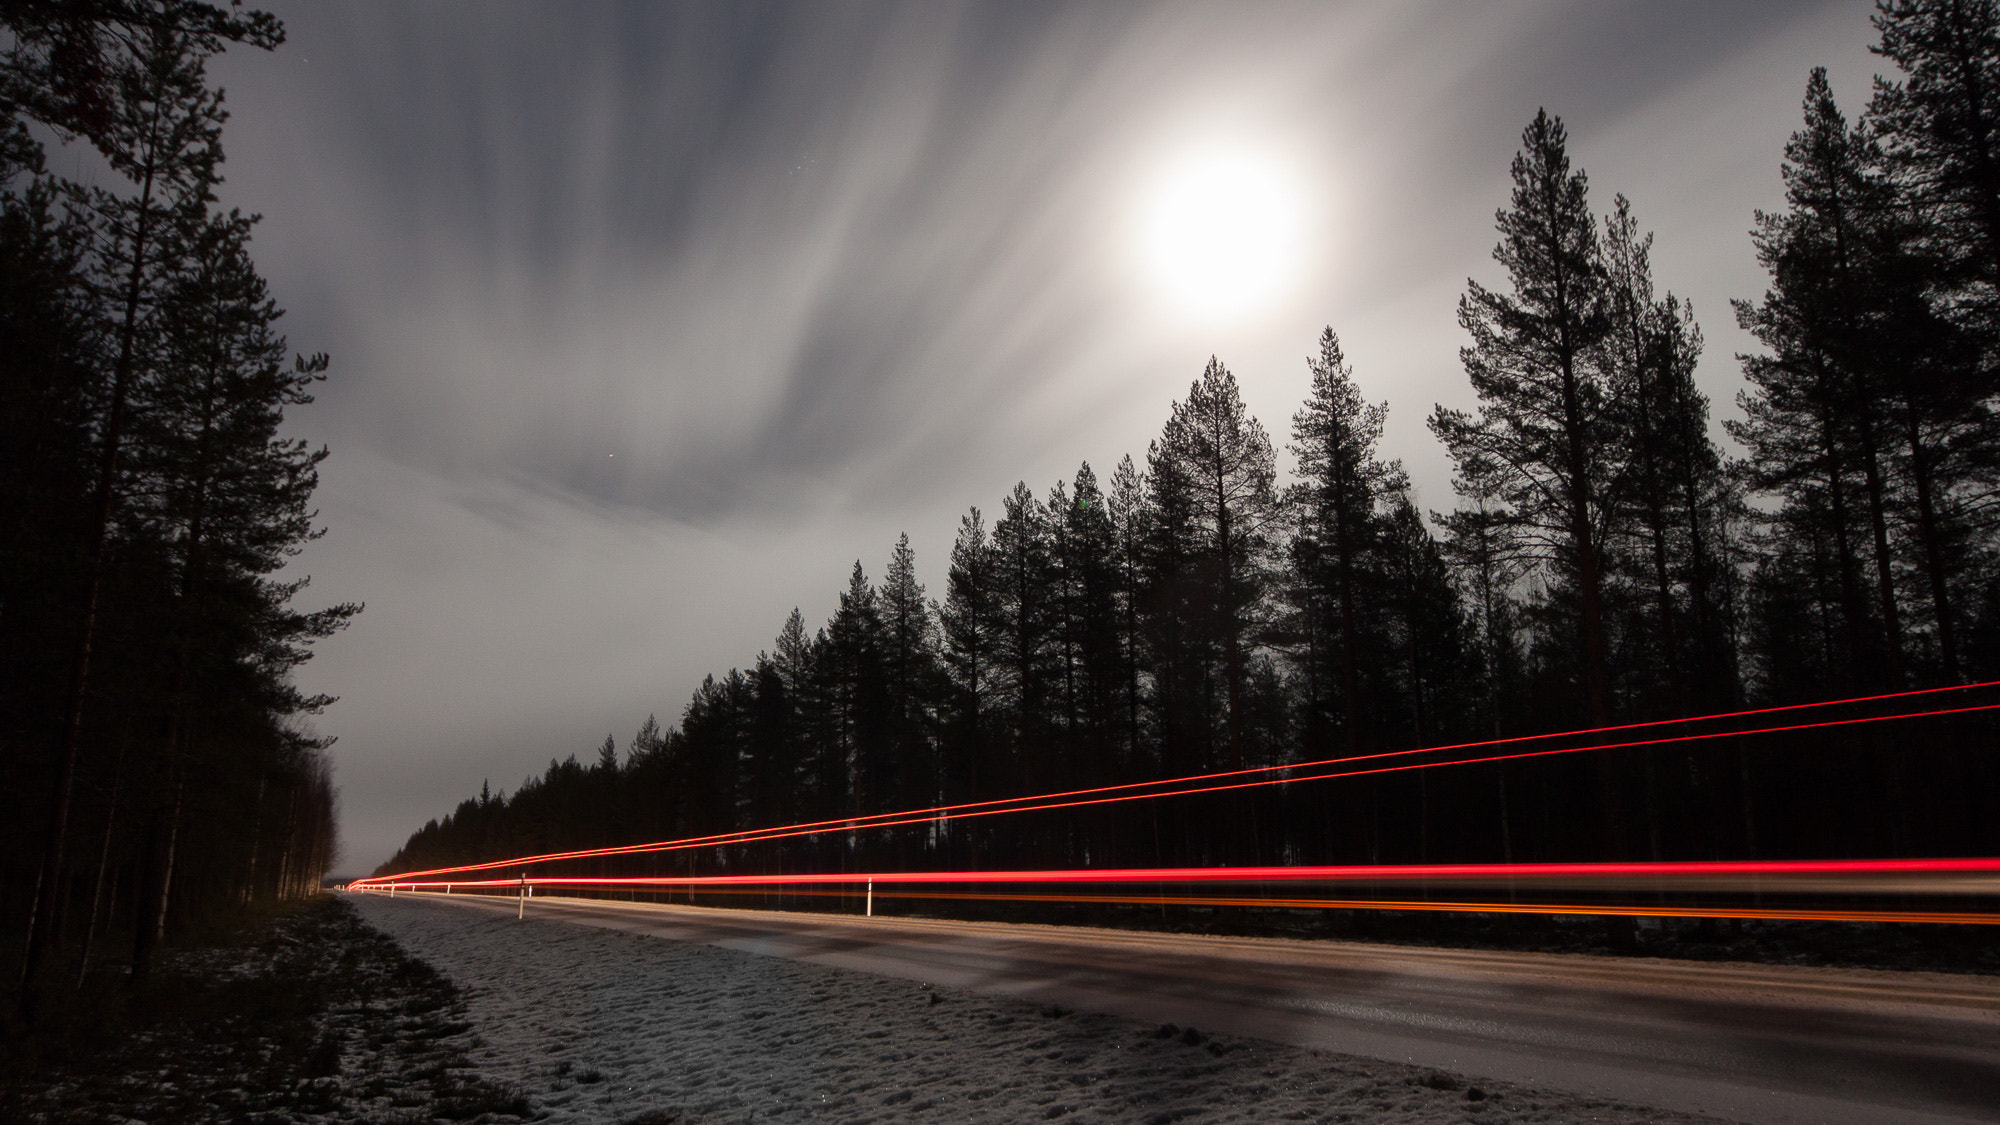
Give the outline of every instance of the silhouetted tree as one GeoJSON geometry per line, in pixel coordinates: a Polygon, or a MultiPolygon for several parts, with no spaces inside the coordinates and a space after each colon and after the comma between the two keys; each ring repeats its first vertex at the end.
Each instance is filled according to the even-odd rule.
{"type": "Polygon", "coordinates": [[[1246,413],[1233,374],[1213,357],[1183,402],[1176,403],[1150,459],[1152,478],[1179,484],[1175,503],[1185,511],[1177,531],[1184,536],[1194,596],[1186,605],[1194,631],[1219,656],[1227,762],[1233,769],[1243,763],[1245,729],[1250,720],[1244,700],[1251,652],[1268,620],[1267,589],[1272,559],[1272,536],[1282,511],[1274,488],[1275,464],[1270,442],[1260,423],[1246,413]]]}
{"type": "MultiPolygon", "coordinates": [[[[1940,304],[1976,331],[1987,349],[2000,345],[2000,9],[1990,0],[1882,0],[1872,20],[1881,37],[1871,50],[1897,64],[1901,80],[1878,79],[1868,116],[1885,144],[1889,168],[1924,216],[1921,236],[1946,269],[1939,283],[1957,298],[1940,304]]],[[[1985,361],[1987,394],[1995,390],[1992,360],[1985,361]]]]}
{"type": "Polygon", "coordinates": [[[995,728],[998,632],[1000,628],[995,594],[993,549],[978,508],[973,508],[963,519],[951,553],[946,597],[939,614],[949,688],[947,729],[956,752],[947,757],[946,801],[952,803],[985,793],[994,779],[985,767],[995,728]]]}
{"type": "Polygon", "coordinates": [[[878,594],[890,711],[889,755],[898,763],[900,779],[892,801],[897,808],[933,804],[938,796],[938,767],[932,733],[939,680],[938,628],[922,584],[917,581],[915,556],[906,533],[899,535],[878,594]]]}
{"type": "Polygon", "coordinates": [[[1562,122],[1542,111],[1526,129],[1511,171],[1515,185],[1510,207],[1495,216],[1502,238],[1493,255],[1508,272],[1511,296],[1470,281],[1458,317],[1474,342],[1460,354],[1481,405],[1476,416],[1438,406],[1429,423],[1459,467],[1482,458],[1515,525],[1546,551],[1553,576],[1574,590],[1579,606],[1576,635],[1583,658],[1580,679],[1592,723],[1607,723],[1611,708],[1600,535],[1606,519],[1604,487],[1617,473],[1620,450],[1613,448],[1608,378],[1597,357],[1609,325],[1604,275],[1583,172],[1572,172],[1562,122]]]}
{"type": "Polygon", "coordinates": [[[25,923],[23,1009],[30,1009],[71,899],[82,900],[82,966],[108,919],[129,918],[135,935],[134,983],[144,979],[150,950],[173,911],[193,918],[264,896],[306,893],[333,860],[333,791],[320,740],[295,721],[326,703],[293,688],[289,672],[357,607],[300,613],[290,603],[305,583],[271,577],[313,532],[309,502],[320,452],[276,437],[287,408],[307,404],[324,360],[285,365],[276,309],[246,252],[252,219],[213,210],[224,115],[205,62],[230,42],[273,48],[283,33],[270,15],[202,4],[110,0],[86,5],[0,4],[11,41],[0,63],[0,325],[0,395],[7,409],[0,427],[0,539],[0,740],[8,766],[0,814],[9,857],[40,853],[24,885],[11,858],[0,871],[0,914],[25,923]],[[115,176],[87,188],[47,175],[32,122],[95,147],[115,176]],[[68,850],[80,816],[91,827],[87,874],[68,850]]]}
{"type": "Polygon", "coordinates": [[[1382,571],[1380,508],[1408,486],[1400,463],[1376,455],[1388,406],[1365,403],[1331,327],[1322,332],[1319,357],[1309,360],[1311,383],[1305,405],[1294,415],[1291,450],[1298,459],[1298,479],[1287,495],[1298,521],[1290,549],[1300,621],[1309,744],[1316,747],[1337,728],[1349,753],[1359,749],[1372,726],[1360,669],[1371,657],[1368,603],[1378,601],[1382,571]]]}
{"type": "Polygon", "coordinates": [[[1805,101],[1806,123],[1786,147],[1787,212],[1759,215],[1755,239],[1760,260],[1772,274],[1773,286],[1761,303],[1737,302],[1739,320],[1771,353],[1742,359],[1752,389],[1738,398],[1746,417],[1729,431],[1749,448],[1752,486],[1785,496],[1794,509],[1791,523],[1815,513],[1826,528],[1824,536],[1845,655],[1837,681],[1858,686],[1900,683],[1903,646],[1889,539],[1887,487],[1882,452],[1880,387],[1887,375],[1876,318],[1875,221],[1889,205],[1887,184],[1868,172],[1869,141],[1850,127],[1835,106],[1823,67],[1812,72],[1805,101]],[[1870,543],[1876,581],[1872,605],[1863,588],[1864,543],[1870,543]]]}

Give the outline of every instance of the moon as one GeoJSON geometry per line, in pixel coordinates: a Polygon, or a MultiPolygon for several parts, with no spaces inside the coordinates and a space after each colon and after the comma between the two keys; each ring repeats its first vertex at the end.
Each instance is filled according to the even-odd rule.
{"type": "Polygon", "coordinates": [[[1238,319],[1269,309],[1298,277],[1305,258],[1306,216],[1300,188],[1280,161],[1255,152],[1222,149],[1190,153],[1166,164],[1155,178],[1141,211],[1140,248],[1144,274],[1184,312],[1210,319],[1238,319]]]}

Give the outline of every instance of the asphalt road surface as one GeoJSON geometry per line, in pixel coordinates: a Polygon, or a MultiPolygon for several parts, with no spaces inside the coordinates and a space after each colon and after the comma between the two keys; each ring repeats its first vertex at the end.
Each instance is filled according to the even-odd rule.
{"type": "MultiPolygon", "coordinates": [[[[1980,976],[1381,946],[1345,942],[1206,937],[1075,928],[776,912],[537,897],[526,906],[536,916],[1157,1021],[1757,1123],[2000,1122],[2000,979],[1980,976]]],[[[424,895],[468,909],[517,911],[514,898],[424,895]]]]}

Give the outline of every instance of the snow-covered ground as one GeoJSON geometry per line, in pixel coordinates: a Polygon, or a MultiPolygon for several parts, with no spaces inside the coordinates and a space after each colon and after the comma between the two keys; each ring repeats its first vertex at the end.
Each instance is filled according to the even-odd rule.
{"type": "Polygon", "coordinates": [[[1448,1075],[1431,1070],[1038,1005],[749,953],[410,899],[357,894],[352,900],[366,920],[459,985],[479,1043],[470,1053],[484,1079],[517,1085],[555,1122],[975,1122],[1092,1121],[1141,1122],[1694,1122],[1703,1119],[1448,1075]]]}

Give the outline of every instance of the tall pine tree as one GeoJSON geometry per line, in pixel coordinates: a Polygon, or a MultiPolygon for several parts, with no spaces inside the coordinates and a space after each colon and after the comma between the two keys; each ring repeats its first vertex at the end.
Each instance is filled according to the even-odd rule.
{"type": "Polygon", "coordinates": [[[1522,134],[1522,149],[1514,160],[1512,205],[1495,215],[1501,238],[1493,256],[1507,271],[1512,293],[1498,292],[1471,280],[1459,307],[1459,321],[1474,341],[1460,355],[1480,404],[1476,416],[1438,406],[1429,423],[1461,470],[1475,462],[1483,467],[1519,528],[1544,552],[1556,583],[1575,597],[1575,638],[1582,658],[1579,679],[1588,718],[1596,724],[1608,723],[1612,708],[1601,535],[1606,521],[1605,485],[1616,476],[1621,451],[1614,447],[1609,380],[1599,357],[1610,322],[1605,281],[1584,172],[1571,170],[1563,124],[1542,110],[1522,134]]]}

